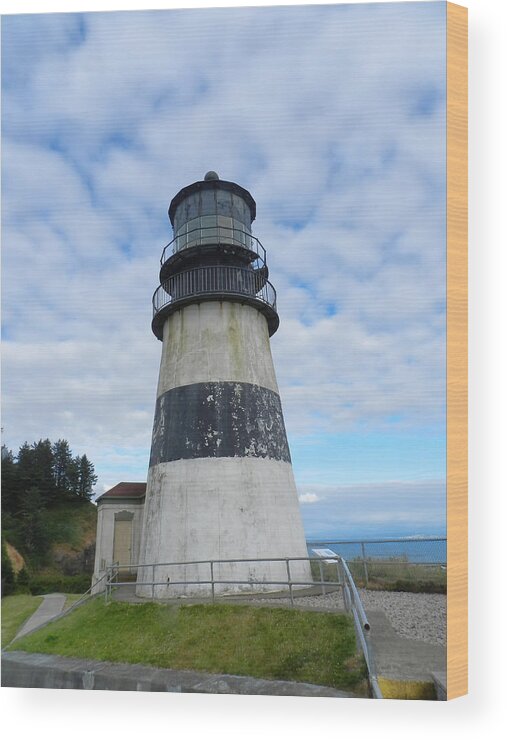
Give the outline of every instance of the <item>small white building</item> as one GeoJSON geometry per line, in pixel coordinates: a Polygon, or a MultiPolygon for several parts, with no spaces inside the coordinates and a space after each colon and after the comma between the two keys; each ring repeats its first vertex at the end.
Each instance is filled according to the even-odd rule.
{"type": "Polygon", "coordinates": [[[97,528],[95,562],[93,581],[93,585],[102,580],[97,586],[96,591],[101,591],[104,587],[104,575],[107,567],[114,563],[126,566],[139,563],[139,556],[146,489],[146,483],[134,482],[121,482],[103,494],[96,500],[97,508],[97,528]]]}

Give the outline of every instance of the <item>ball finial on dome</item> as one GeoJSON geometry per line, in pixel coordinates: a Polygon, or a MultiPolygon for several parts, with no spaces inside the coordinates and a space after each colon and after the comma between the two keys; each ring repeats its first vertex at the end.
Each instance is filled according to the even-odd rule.
{"type": "Polygon", "coordinates": [[[219,178],[218,174],[214,171],[209,171],[205,174],[204,179],[205,181],[218,180],[219,180],[219,178]]]}

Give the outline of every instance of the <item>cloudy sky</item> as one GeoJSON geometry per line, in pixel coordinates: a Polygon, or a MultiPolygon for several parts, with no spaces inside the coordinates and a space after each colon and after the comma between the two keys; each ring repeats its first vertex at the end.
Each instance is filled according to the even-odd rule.
{"type": "Polygon", "coordinates": [[[98,493],[121,480],[146,480],[161,345],[151,333],[151,295],[157,286],[160,250],[172,237],[166,209],[175,192],[212,170],[250,190],[258,204],[254,232],[267,248],[270,279],[277,289],[281,325],[271,342],[307,535],[312,537],[445,532],[445,2],[312,6],[8,16],[2,22],[3,108],[3,307],[3,441],[15,452],[24,440],[67,438],[75,453],[90,455],[99,476],[98,493]]]}

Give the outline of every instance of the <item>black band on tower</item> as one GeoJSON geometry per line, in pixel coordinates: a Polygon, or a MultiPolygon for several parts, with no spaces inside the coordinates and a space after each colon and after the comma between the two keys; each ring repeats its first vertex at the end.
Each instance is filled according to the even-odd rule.
{"type": "Polygon", "coordinates": [[[150,462],[150,467],[161,463],[184,459],[215,457],[258,457],[291,462],[279,394],[269,389],[249,383],[231,382],[208,382],[181,386],[167,391],[157,399],[150,462]]]}

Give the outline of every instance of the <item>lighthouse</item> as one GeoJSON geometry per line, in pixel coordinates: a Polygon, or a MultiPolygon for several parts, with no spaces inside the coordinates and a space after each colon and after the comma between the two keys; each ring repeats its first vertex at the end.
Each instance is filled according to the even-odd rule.
{"type": "Polygon", "coordinates": [[[310,581],[309,563],[296,559],[308,556],[269,339],[279,327],[275,290],[270,282],[265,250],[250,228],[256,216],[256,203],[248,191],[236,183],[220,179],[216,172],[208,172],[203,179],[179,190],[168,208],[174,238],[162,252],[159,287],[154,292],[152,330],[162,347],[143,520],[137,581],[137,595],[163,597],[209,593],[210,559],[214,580],[234,582],[216,584],[217,591],[278,590],[287,579],[287,564],[280,559],[297,558],[289,564],[291,580],[310,581]],[[147,585],[155,579],[157,586],[147,585]]]}

